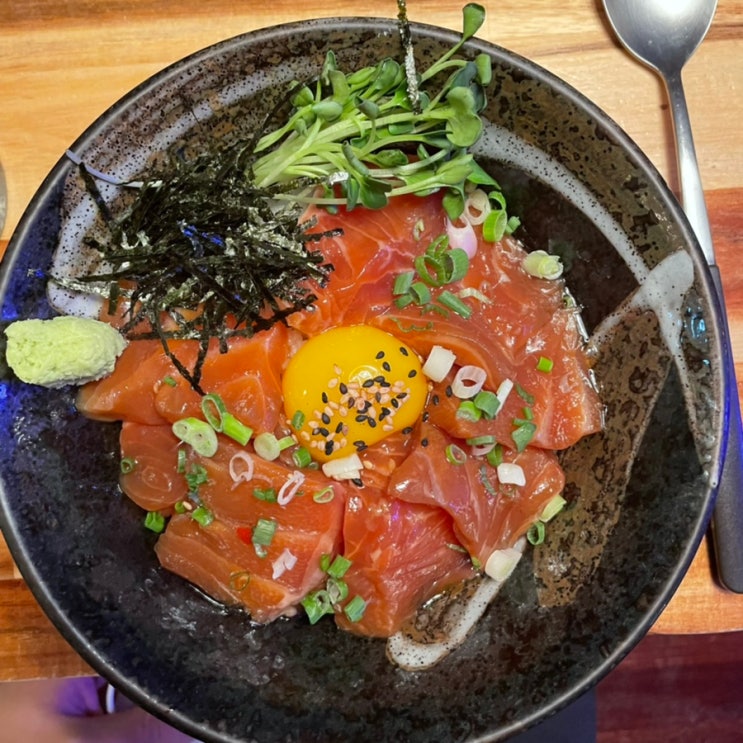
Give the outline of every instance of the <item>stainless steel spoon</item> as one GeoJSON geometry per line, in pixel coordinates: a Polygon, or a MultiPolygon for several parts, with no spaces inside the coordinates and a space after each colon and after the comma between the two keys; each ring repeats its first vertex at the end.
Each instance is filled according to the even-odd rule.
{"type": "MultiPolygon", "coordinates": [[[[717,0],[602,0],[609,19],[618,38],[633,56],[656,71],[664,81],[672,111],[683,206],[709,266],[723,310],[724,302],[719,272],[715,261],[714,250],[681,76],[682,69],[708,33],[717,5],[717,0]]],[[[733,357],[729,352],[726,360],[729,404],[728,444],[712,520],[712,526],[718,578],[725,587],[734,592],[743,593],[743,465],[741,417],[733,357]]]]}

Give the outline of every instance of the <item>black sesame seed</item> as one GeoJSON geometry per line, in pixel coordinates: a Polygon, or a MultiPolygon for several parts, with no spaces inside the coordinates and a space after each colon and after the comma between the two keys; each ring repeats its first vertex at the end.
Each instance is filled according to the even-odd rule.
{"type": "Polygon", "coordinates": [[[394,399],[391,399],[390,403],[394,408],[398,408],[400,403],[399,402],[396,398],[392,398],[394,399]]]}
{"type": "Polygon", "coordinates": [[[432,403],[434,406],[439,405],[440,399],[438,395],[436,394],[435,393],[432,397],[432,403]]]}
{"type": "Polygon", "coordinates": [[[326,392],[322,392],[322,400],[324,404],[327,404],[329,400],[328,396],[326,392]]]}
{"type": "Polygon", "coordinates": [[[361,451],[367,448],[367,443],[363,440],[357,440],[352,443],[357,450],[357,451],[361,451]]]}
{"type": "Polygon", "coordinates": [[[363,487],[363,481],[359,478],[355,478],[351,480],[352,484],[353,484],[358,487],[363,487]]]}
{"type": "Polygon", "coordinates": [[[385,418],[391,414],[391,412],[389,408],[383,407],[379,415],[379,421],[383,421],[385,418]]]}
{"type": "Polygon", "coordinates": [[[405,399],[406,398],[408,393],[404,392],[400,392],[402,393],[398,393],[396,397],[401,400],[405,399]]]}
{"type": "Polygon", "coordinates": [[[350,410],[351,408],[355,407],[356,401],[356,399],[352,397],[351,396],[348,400],[347,405],[350,410]]]}
{"type": "Polygon", "coordinates": [[[378,384],[383,384],[386,380],[386,378],[382,375],[378,375],[378,376],[374,378],[374,382],[378,384]]]}
{"type": "Polygon", "coordinates": [[[399,350],[402,355],[407,356],[409,355],[408,350],[404,347],[400,347],[399,350]]]}
{"type": "Polygon", "coordinates": [[[413,370],[410,370],[407,376],[409,377],[407,378],[413,378],[417,375],[417,371],[415,369],[411,369],[413,370]]]}
{"type": "Polygon", "coordinates": [[[375,428],[377,424],[377,421],[374,419],[369,417],[367,421],[369,426],[372,428],[375,428]]]}
{"type": "Polygon", "coordinates": [[[402,431],[403,434],[408,434],[412,433],[413,429],[412,426],[410,426],[403,428],[402,431]]]}
{"type": "Polygon", "coordinates": [[[321,417],[322,422],[326,424],[326,425],[330,423],[331,419],[330,416],[325,413],[323,413],[321,417]]]}
{"type": "Polygon", "coordinates": [[[364,414],[357,414],[355,417],[355,421],[358,422],[364,422],[366,421],[368,416],[364,414]]]}
{"type": "Polygon", "coordinates": [[[372,379],[368,379],[363,382],[362,385],[363,388],[368,388],[374,385],[376,380],[372,379]]]}
{"type": "Polygon", "coordinates": [[[391,387],[391,383],[387,380],[385,379],[379,383],[379,386],[383,388],[387,388],[391,387]]]}
{"type": "Polygon", "coordinates": [[[336,425],[335,433],[340,434],[338,433],[342,433],[344,425],[343,422],[339,422],[337,426],[336,425]]]}
{"type": "Polygon", "coordinates": [[[320,427],[316,429],[317,435],[322,435],[320,436],[325,437],[329,436],[330,432],[327,428],[323,427],[320,427]]]}
{"type": "Polygon", "coordinates": [[[328,441],[325,443],[324,450],[326,455],[329,456],[333,453],[334,449],[334,442],[332,441],[328,441]]]}
{"type": "Polygon", "coordinates": [[[427,447],[429,443],[428,439],[426,438],[422,438],[420,443],[422,447],[427,447]]]}
{"type": "Polygon", "coordinates": [[[453,393],[452,387],[449,385],[448,385],[445,390],[445,393],[448,398],[452,397],[453,393]]]}
{"type": "Polygon", "coordinates": [[[425,411],[422,416],[422,420],[423,422],[427,422],[429,419],[430,415],[428,411],[425,411]]]}
{"type": "Polygon", "coordinates": [[[380,351],[376,354],[375,358],[377,359],[381,359],[384,358],[385,354],[385,352],[384,351],[380,351]]]}
{"type": "Polygon", "coordinates": [[[391,367],[389,363],[385,361],[384,363],[383,361],[382,367],[385,371],[389,372],[391,371],[391,367]]]}
{"type": "Polygon", "coordinates": [[[381,398],[382,398],[381,392],[376,392],[374,396],[376,402],[379,403],[381,402],[381,398]]]}
{"type": "Polygon", "coordinates": [[[342,395],[344,395],[348,393],[348,388],[346,384],[341,382],[339,386],[339,389],[342,395]]]}

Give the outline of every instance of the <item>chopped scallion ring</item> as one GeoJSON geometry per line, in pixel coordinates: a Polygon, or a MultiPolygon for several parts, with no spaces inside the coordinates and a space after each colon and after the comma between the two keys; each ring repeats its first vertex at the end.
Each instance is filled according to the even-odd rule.
{"type": "Polygon", "coordinates": [[[482,417],[482,411],[476,407],[476,404],[471,400],[463,400],[458,407],[456,414],[456,417],[467,421],[476,422],[482,417]]]}
{"type": "Polygon", "coordinates": [[[537,363],[536,368],[539,371],[545,373],[549,373],[552,371],[554,364],[553,360],[547,357],[540,356],[537,363]]]}
{"type": "Polygon", "coordinates": [[[317,503],[328,503],[332,501],[335,497],[335,493],[332,486],[327,486],[327,487],[313,494],[313,501],[317,503]]]}
{"type": "Polygon", "coordinates": [[[365,600],[357,594],[353,599],[347,603],[343,610],[348,620],[354,623],[360,621],[363,616],[367,605],[365,600]]]}
{"type": "Polygon", "coordinates": [[[449,463],[459,466],[465,463],[467,459],[466,452],[460,447],[455,444],[450,444],[446,447],[445,452],[446,458],[449,463]]]}
{"type": "Polygon", "coordinates": [[[202,505],[199,506],[191,512],[191,516],[200,526],[205,527],[209,526],[214,521],[214,514],[209,509],[202,505]]]}
{"type": "Polygon", "coordinates": [[[146,515],[144,522],[144,526],[149,530],[155,533],[161,533],[165,527],[165,517],[157,511],[149,511],[146,515]]]}
{"type": "Polygon", "coordinates": [[[292,458],[295,465],[300,468],[304,468],[311,464],[312,460],[311,454],[306,447],[300,446],[295,449],[292,453],[292,458]]]}
{"type": "Polygon", "coordinates": [[[438,302],[443,306],[459,315],[465,319],[469,319],[472,313],[471,307],[464,302],[457,296],[447,290],[443,290],[437,297],[438,302]]]}
{"type": "Polygon", "coordinates": [[[541,544],[544,542],[546,530],[544,522],[540,520],[531,525],[527,533],[527,539],[529,543],[536,546],[541,544]]]}
{"type": "Polygon", "coordinates": [[[120,466],[120,470],[122,474],[128,474],[132,472],[136,466],[136,462],[134,458],[129,457],[125,457],[121,459],[120,466]]]}
{"type": "Polygon", "coordinates": [[[476,394],[473,401],[475,408],[482,412],[482,415],[489,419],[494,418],[500,408],[500,402],[496,394],[488,390],[482,390],[476,394]]]}
{"type": "Polygon", "coordinates": [[[259,545],[265,547],[270,546],[275,534],[277,527],[277,522],[272,519],[259,518],[253,529],[251,539],[254,545],[259,545]]]}
{"type": "Polygon", "coordinates": [[[222,432],[227,436],[243,446],[245,446],[253,435],[253,429],[242,422],[229,412],[223,414],[222,423],[222,432]]]}
{"type": "Polygon", "coordinates": [[[291,422],[291,426],[296,430],[301,429],[305,422],[306,417],[303,411],[297,410],[292,417],[291,422]]]}
{"type": "Polygon", "coordinates": [[[176,437],[183,442],[190,445],[200,456],[211,457],[215,454],[218,448],[218,441],[216,431],[207,423],[199,419],[192,417],[177,420],[172,426],[172,430],[176,437]]]}
{"type": "Polygon", "coordinates": [[[280,455],[281,449],[278,440],[274,434],[270,432],[263,432],[254,439],[253,445],[256,453],[262,458],[268,461],[273,461],[280,455]]]}
{"type": "Polygon", "coordinates": [[[325,571],[332,577],[337,578],[342,578],[350,567],[352,563],[349,559],[341,555],[337,555],[335,557],[325,571]]]}
{"type": "Polygon", "coordinates": [[[207,394],[202,398],[201,405],[202,412],[206,420],[212,427],[215,431],[220,432],[223,430],[223,416],[228,411],[220,396],[216,394],[207,394]]]}

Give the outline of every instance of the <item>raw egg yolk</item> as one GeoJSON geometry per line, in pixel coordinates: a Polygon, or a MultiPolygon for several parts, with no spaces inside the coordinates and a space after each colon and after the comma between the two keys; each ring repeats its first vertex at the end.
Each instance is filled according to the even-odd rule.
{"type": "Polygon", "coordinates": [[[300,443],[308,449],[314,459],[323,462],[358,452],[395,432],[413,426],[421,414],[427,395],[427,384],[417,354],[394,336],[382,330],[363,325],[331,328],[305,342],[290,360],[282,380],[285,410],[288,418],[294,422],[300,443]]]}

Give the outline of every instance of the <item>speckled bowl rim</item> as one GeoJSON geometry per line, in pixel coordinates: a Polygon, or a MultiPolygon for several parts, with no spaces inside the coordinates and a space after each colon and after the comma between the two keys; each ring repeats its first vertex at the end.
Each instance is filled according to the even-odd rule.
{"type": "MultiPolygon", "coordinates": [[[[720,359],[729,347],[726,323],[718,321],[724,315],[701,249],[681,207],[658,171],[639,147],[619,126],[616,122],[576,89],[549,71],[521,56],[490,42],[482,41],[476,37],[468,45],[489,55],[505,65],[522,70],[532,78],[554,90],[590,116],[617,141],[646,177],[667,210],[680,227],[694,264],[695,274],[709,296],[717,327],[712,337],[717,346],[714,350],[720,359]]],[[[694,538],[687,543],[680,559],[666,578],[665,588],[646,612],[644,620],[581,682],[529,717],[514,721],[477,740],[503,739],[522,731],[554,713],[594,686],[625,657],[656,621],[685,575],[703,537],[712,512],[721,465],[721,455],[710,467],[710,482],[693,530],[694,538]]],[[[358,17],[338,17],[293,22],[251,31],[219,42],[178,60],[139,84],[104,112],[76,139],[70,149],[81,151],[124,109],[147,97],[152,89],[177,76],[185,68],[246,44],[260,44],[263,40],[296,34],[309,29],[344,28],[376,29],[378,34],[397,33],[397,22],[391,19],[358,17]]],[[[6,540],[22,574],[38,602],[62,635],[89,664],[129,697],[158,716],[197,736],[206,734],[210,740],[220,740],[178,711],[172,710],[146,696],[131,680],[109,665],[104,657],[95,650],[45,590],[43,578],[30,559],[23,542],[19,540],[5,514],[5,509],[0,509],[0,520],[6,540]]],[[[0,273],[0,296],[4,295],[19,252],[16,248],[24,243],[29,230],[33,229],[33,216],[74,167],[63,155],[44,180],[25,211],[9,243],[0,273]]],[[[410,23],[415,35],[421,34],[449,43],[460,36],[451,30],[423,23],[410,23]]],[[[716,451],[724,453],[727,439],[727,425],[719,435],[716,451]]],[[[722,395],[724,408],[721,420],[726,421],[728,416],[728,393],[722,395]]],[[[720,389],[729,390],[730,382],[723,368],[720,389]]],[[[4,493],[0,490],[0,498],[4,503],[4,493]]]]}

